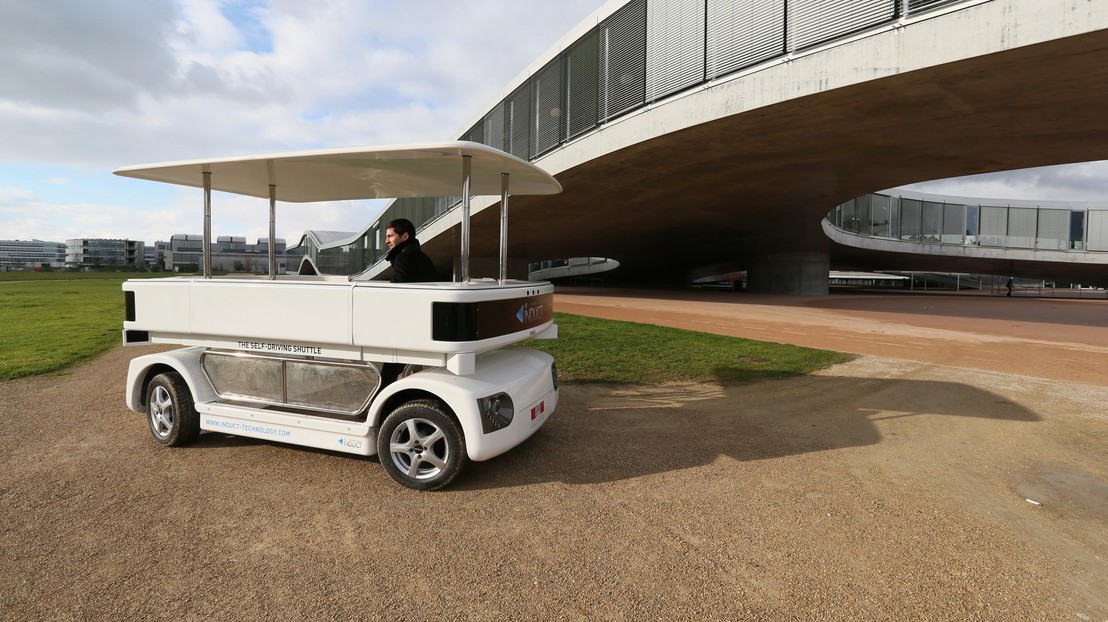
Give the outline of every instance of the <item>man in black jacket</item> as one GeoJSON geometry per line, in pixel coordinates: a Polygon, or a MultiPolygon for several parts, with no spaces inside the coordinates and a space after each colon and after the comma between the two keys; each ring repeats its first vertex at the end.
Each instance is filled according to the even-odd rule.
{"type": "Polygon", "coordinates": [[[390,282],[399,283],[427,282],[437,280],[437,275],[432,261],[420,248],[420,243],[415,237],[415,231],[413,223],[407,219],[396,219],[387,224],[385,241],[390,249],[386,257],[392,266],[394,272],[390,282]]]}
{"type": "MultiPolygon", "coordinates": [[[[420,243],[415,237],[414,223],[407,219],[397,219],[387,223],[385,240],[390,250],[385,258],[392,264],[393,272],[391,283],[402,283],[427,282],[437,280],[437,275],[432,261],[420,248],[420,243]]],[[[382,363],[380,371],[383,387],[396,381],[406,366],[401,363],[382,363]]]]}

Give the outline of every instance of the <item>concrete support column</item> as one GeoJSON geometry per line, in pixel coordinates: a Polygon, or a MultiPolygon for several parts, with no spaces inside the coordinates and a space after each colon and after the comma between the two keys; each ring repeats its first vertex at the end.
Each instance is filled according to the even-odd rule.
{"type": "Polygon", "coordinates": [[[828,295],[829,256],[822,253],[784,253],[756,257],[748,269],[748,290],[754,293],[786,295],[828,295]]]}

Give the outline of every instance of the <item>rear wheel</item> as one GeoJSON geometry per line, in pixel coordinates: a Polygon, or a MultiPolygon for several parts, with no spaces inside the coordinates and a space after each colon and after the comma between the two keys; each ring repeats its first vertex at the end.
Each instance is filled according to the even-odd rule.
{"type": "Polygon", "coordinates": [[[195,409],[191,392],[182,377],[177,372],[168,372],[157,375],[148,385],[146,401],[149,427],[156,442],[168,446],[182,446],[194,440],[199,435],[199,417],[195,409]]]}
{"type": "Polygon", "coordinates": [[[456,421],[448,415],[444,406],[440,403],[428,400],[422,400],[405,403],[387,416],[379,432],[377,443],[381,463],[392,478],[404,486],[418,490],[435,490],[446,486],[458,475],[467,460],[464,437],[456,421]]]}

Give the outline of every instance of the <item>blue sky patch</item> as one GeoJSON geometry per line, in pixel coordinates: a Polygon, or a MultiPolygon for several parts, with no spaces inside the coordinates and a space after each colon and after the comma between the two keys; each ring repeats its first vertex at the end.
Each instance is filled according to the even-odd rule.
{"type": "Polygon", "coordinates": [[[231,0],[221,4],[220,10],[223,16],[229,20],[243,36],[247,50],[256,53],[272,53],[274,48],[271,33],[262,21],[262,16],[269,11],[266,1],[258,0],[231,0]]]}

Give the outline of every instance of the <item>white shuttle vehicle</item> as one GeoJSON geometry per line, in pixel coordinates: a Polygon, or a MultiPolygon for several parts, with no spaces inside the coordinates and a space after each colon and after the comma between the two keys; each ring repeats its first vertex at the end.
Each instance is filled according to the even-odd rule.
{"type": "Polygon", "coordinates": [[[561,185],[544,170],[496,149],[469,142],[338,149],[133,166],[115,170],[117,175],[204,188],[204,275],[125,281],[124,344],[179,344],[185,348],[135,357],[129,366],[126,390],[127,407],[146,415],[155,441],[168,446],[186,445],[204,430],[379,458],[391,478],[412,489],[433,490],[450,484],[468,460],[483,461],[507,451],[530,437],[554,412],[559,396],[555,363],[545,352],[509,345],[531,337],[556,338],[552,312],[553,285],[506,279],[507,208],[509,195],[560,193],[561,185]],[[396,284],[344,276],[277,274],[274,242],[276,201],[307,202],[371,198],[462,196],[461,245],[458,282],[396,284]],[[269,276],[211,276],[211,190],[270,199],[269,276]],[[469,278],[469,221],[471,196],[501,195],[500,278],[469,278]],[[399,380],[381,387],[381,363],[407,364],[399,380]]]}

